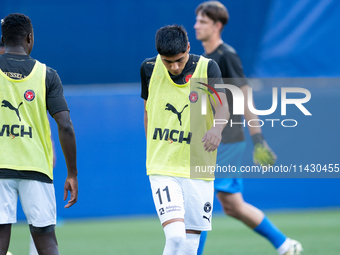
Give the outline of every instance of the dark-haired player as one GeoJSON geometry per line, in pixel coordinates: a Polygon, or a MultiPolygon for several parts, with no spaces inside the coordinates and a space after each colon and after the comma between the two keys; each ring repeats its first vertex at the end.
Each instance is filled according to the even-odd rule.
{"type": "Polygon", "coordinates": [[[211,102],[215,110],[215,119],[228,119],[229,114],[224,90],[213,88],[215,84],[222,83],[220,71],[216,63],[201,56],[189,54],[190,46],[185,29],[181,26],[174,25],[160,28],[156,34],[156,45],[158,56],[145,60],[142,64],[140,69],[142,89],[141,97],[145,100],[144,124],[147,138],[147,174],[149,175],[155,206],[165,233],[166,240],[163,255],[173,255],[177,254],[196,255],[201,231],[207,231],[211,229],[211,219],[213,199],[213,176],[199,176],[195,179],[191,178],[190,165],[199,162],[203,162],[207,165],[214,166],[216,161],[216,151],[221,139],[221,135],[224,125],[213,125],[213,113],[210,103],[207,104],[207,115],[194,115],[194,111],[198,106],[200,110],[200,99],[205,96],[200,93],[201,89],[197,89],[203,84],[196,83],[192,86],[196,79],[210,78],[217,82],[208,82],[212,90],[211,102]],[[221,99],[222,104],[212,102],[217,100],[221,99]]]}
{"type": "MultiPolygon", "coordinates": [[[[229,18],[228,12],[225,6],[217,1],[208,1],[199,5],[196,9],[196,22],[194,26],[196,33],[196,38],[201,41],[205,51],[204,56],[215,60],[220,67],[223,79],[228,78],[227,82],[240,87],[244,94],[245,100],[247,103],[248,93],[248,87],[243,70],[240,58],[232,47],[222,41],[221,33],[229,18]]],[[[226,214],[231,216],[241,221],[249,227],[267,239],[277,250],[279,254],[292,255],[299,255],[302,249],[300,242],[289,239],[265,216],[263,212],[251,205],[245,202],[242,195],[243,186],[242,179],[238,178],[216,178],[214,186],[219,200],[226,214]]],[[[246,145],[244,138],[243,129],[241,125],[236,125],[230,126],[229,122],[223,130],[221,143],[218,148],[217,165],[229,165],[236,166],[239,170],[246,145]]],[[[276,156],[268,146],[263,137],[260,125],[247,126],[254,143],[254,161],[263,165],[274,165],[276,156]]],[[[233,99],[229,90],[227,90],[227,97],[233,122],[241,123],[241,116],[232,114],[232,105],[233,99]]],[[[259,119],[248,108],[246,103],[244,116],[247,122],[251,119],[259,119]]],[[[205,238],[202,233],[200,248],[198,254],[202,254],[205,240],[205,238]]]]}
{"type": "Polygon", "coordinates": [[[16,210],[18,194],[28,222],[32,236],[39,254],[59,254],[55,232],[56,216],[56,207],[53,180],[53,155],[50,126],[47,116],[47,109],[58,125],[59,138],[65,157],[68,173],[64,188],[64,200],[68,199],[68,190],[71,194],[71,198],[65,207],[68,208],[76,203],[78,195],[75,136],[72,123],[70,119],[69,110],[64,97],[62,85],[59,77],[55,71],[29,56],[32,50],[34,42],[33,28],[30,19],[22,14],[15,13],[7,16],[1,21],[2,35],[1,40],[5,46],[5,54],[0,56],[0,113],[1,117],[0,126],[0,231],[0,255],[6,254],[9,245],[12,223],[16,223],[16,210]]]}

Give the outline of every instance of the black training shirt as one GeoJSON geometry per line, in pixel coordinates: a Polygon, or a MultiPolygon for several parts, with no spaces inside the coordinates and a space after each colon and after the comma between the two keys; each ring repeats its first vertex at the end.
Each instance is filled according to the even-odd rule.
{"type": "MultiPolygon", "coordinates": [[[[229,45],[223,42],[216,50],[210,54],[205,54],[204,56],[211,59],[215,60],[220,68],[222,75],[223,80],[225,84],[231,84],[240,87],[247,85],[247,81],[243,72],[243,68],[239,57],[234,49],[229,45]]],[[[232,143],[246,140],[245,139],[243,129],[243,124],[236,124],[230,125],[232,119],[233,123],[242,123],[242,115],[233,115],[233,98],[231,92],[226,88],[226,94],[229,107],[230,118],[227,124],[222,133],[222,143],[232,143]]]]}

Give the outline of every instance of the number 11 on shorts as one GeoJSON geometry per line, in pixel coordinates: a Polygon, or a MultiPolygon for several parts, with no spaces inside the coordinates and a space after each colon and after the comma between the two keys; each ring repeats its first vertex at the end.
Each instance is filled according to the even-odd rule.
{"type": "MultiPolygon", "coordinates": [[[[171,202],[169,190],[168,186],[167,186],[162,190],[166,192],[166,194],[168,202],[171,202]]],[[[160,204],[162,204],[162,198],[160,189],[159,187],[156,193],[157,194],[158,194],[160,204]]]]}

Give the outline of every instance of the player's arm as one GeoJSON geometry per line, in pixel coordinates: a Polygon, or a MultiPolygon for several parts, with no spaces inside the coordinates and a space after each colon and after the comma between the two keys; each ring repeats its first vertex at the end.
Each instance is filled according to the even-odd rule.
{"type": "MultiPolygon", "coordinates": [[[[257,115],[251,112],[248,107],[248,91],[249,85],[247,85],[247,81],[243,72],[242,64],[239,56],[235,53],[229,52],[225,52],[226,55],[222,62],[222,69],[223,67],[225,77],[231,78],[229,81],[233,84],[241,88],[244,95],[244,107],[245,111],[244,113],[244,117],[246,121],[259,119],[257,115]]],[[[248,125],[248,129],[253,140],[254,144],[254,153],[253,158],[255,164],[270,165],[274,164],[277,157],[273,151],[269,147],[262,136],[262,132],[259,121],[252,121],[253,125],[251,126],[248,125]]]]}
{"type": "MultiPolygon", "coordinates": [[[[248,106],[248,97],[250,96],[248,92],[249,86],[250,85],[246,85],[241,87],[241,89],[244,95],[244,117],[247,123],[249,120],[253,120],[252,122],[252,126],[248,125],[248,129],[254,143],[253,160],[255,164],[268,165],[274,165],[277,158],[276,154],[272,150],[268,145],[263,136],[261,126],[259,120],[258,122],[259,117],[255,114],[251,112],[248,106]]],[[[252,97],[253,107],[254,108],[254,101],[252,97]]]]}
{"type": "MultiPolygon", "coordinates": [[[[228,120],[230,115],[226,95],[224,89],[219,89],[215,88],[215,92],[211,91],[213,98],[211,96],[210,99],[211,105],[214,107],[215,113],[214,119],[219,119],[228,120]],[[220,97],[222,104],[218,98],[218,96],[220,97]]],[[[221,141],[222,136],[222,132],[227,122],[219,122],[214,124],[212,128],[206,132],[202,140],[204,142],[204,146],[205,150],[209,152],[216,150],[219,145],[221,141]]],[[[210,60],[208,66],[208,78],[209,78],[208,82],[210,86],[215,87],[216,84],[223,84],[223,82],[220,69],[215,61],[210,60]]]]}
{"type": "Polygon", "coordinates": [[[61,81],[56,71],[48,67],[47,66],[46,73],[46,89],[47,93],[46,98],[47,109],[56,122],[58,126],[59,140],[62,148],[66,163],[68,174],[65,182],[64,189],[64,200],[66,200],[68,195],[69,190],[71,194],[71,197],[67,204],[64,208],[68,208],[77,202],[78,194],[77,168],[76,159],[76,148],[75,135],[72,122],[71,121],[68,107],[65,99],[63,93],[63,89],[61,81]]]}
{"type": "Polygon", "coordinates": [[[68,191],[70,191],[71,197],[67,204],[64,208],[68,208],[77,202],[78,194],[78,182],[77,178],[78,170],[77,172],[76,153],[76,144],[74,128],[70,118],[69,111],[62,111],[54,114],[53,116],[58,126],[59,140],[62,148],[66,163],[68,174],[65,182],[64,189],[64,202],[68,196],[68,191]]]}
{"type": "Polygon", "coordinates": [[[141,83],[141,98],[145,99],[144,100],[144,124],[145,134],[147,138],[147,130],[148,118],[146,109],[146,105],[148,97],[148,86],[150,77],[153,69],[153,65],[150,66],[150,63],[148,67],[147,64],[148,60],[145,60],[141,65],[140,71],[141,83]]]}
{"type": "MultiPolygon", "coordinates": [[[[210,152],[216,150],[220,143],[222,138],[222,132],[227,122],[217,122],[219,123],[214,123],[213,127],[205,133],[204,138],[203,136],[202,142],[204,142],[204,147],[206,151],[210,152]]],[[[215,119],[219,119],[228,120],[230,116],[228,105],[227,101],[226,94],[222,92],[218,92],[217,94],[218,94],[221,100],[222,104],[223,105],[221,105],[217,96],[214,92],[213,96],[215,100],[215,102],[211,97],[210,99],[211,105],[213,105],[215,112],[215,119]],[[214,103],[217,102],[217,104],[214,103]]]]}
{"type": "Polygon", "coordinates": [[[148,118],[147,114],[146,107],[147,100],[144,100],[144,122],[145,134],[147,138],[147,132],[148,118]]]}
{"type": "MultiPolygon", "coordinates": [[[[248,93],[249,85],[244,85],[246,86],[242,86],[241,89],[244,95],[244,117],[247,123],[248,123],[249,120],[255,120],[257,121],[252,121],[253,125],[251,126],[248,125],[248,129],[250,133],[251,136],[255,134],[261,134],[262,132],[259,121],[258,122],[259,117],[255,114],[250,111],[248,105],[248,97],[249,97],[248,93]]],[[[253,103],[253,98],[252,101],[253,103]]],[[[253,105],[254,107],[254,102],[253,105]]]]}

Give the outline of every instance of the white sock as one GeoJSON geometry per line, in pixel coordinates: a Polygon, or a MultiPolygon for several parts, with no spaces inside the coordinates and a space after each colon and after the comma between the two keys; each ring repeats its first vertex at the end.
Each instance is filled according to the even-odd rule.
{"type": "Polygon", "coordinates": [[[189,255],[197,255],[198,245],[199,247],[200,234],[196,234],[188,233],[186,235],[186,240],[185,244],[184,253],[182,254],[189,255]]]}
{"type": "Polygon", "coordinates": [[[174,222],[169,224],[164,227],[164,231],[166,239],[166,243],[163,251],[163,255],[183,255],[182,251],[183,251],[186,239],[185,225],[184,222],[174,222]]]}
{"type": "Polygon", "coordinates": [[[290,248],[291,243],[291,239],[290,238],[286,238],[286,239],[282,245],[277,249],[277,252],[281,255],[285,254],[290,248]]]}

